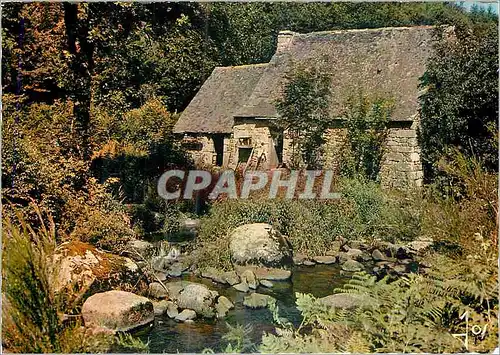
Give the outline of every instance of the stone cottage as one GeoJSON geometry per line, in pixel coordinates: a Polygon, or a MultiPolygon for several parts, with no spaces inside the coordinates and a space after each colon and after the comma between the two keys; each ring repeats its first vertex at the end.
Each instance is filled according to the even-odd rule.
{"type": "MultiPolygon", "coordinates": [[[[180,117],[174,129],[174,133],[183,134],[182,143],[200,166],[219,166],[232,169],[271,169],[291,161],[291,140],[286,131],[281,133],[274,123],[278,115],[275,105],[286,83],[286,74],[297,64],[304,66],[319,65],[331,75],[332,85],[331,109],[333,117],[341,117],[348,97],[359,91],[390,97],[394,100],[395,104],[388,128],[389,132],[380,174],[383,185],[396,187],[421,185],[423,176],[419,148],[417,141],[419,81],[425,70],[426,61],[432,49],[432,26],[328,31],[303,34],[287,31],[279,32],[276,52],[268,63],[228,67],[216,67],[180,117]]],[[[333,168],[338,160],[346,131],[340,123],[326,132],[327,143],[325,147],[324,168],[333,168]]]]}

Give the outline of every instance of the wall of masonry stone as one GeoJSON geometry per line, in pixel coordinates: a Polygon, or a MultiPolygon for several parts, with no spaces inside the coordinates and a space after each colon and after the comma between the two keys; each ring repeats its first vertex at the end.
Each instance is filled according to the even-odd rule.
{"type": "Polygon", "coordinates": [[[191,137],[181,140],[181,145],[189,143],[197,142],[201,148],[200,150],[196,149],[197,150],[187,149],[188,153],[193,160],[196,166],[200,168],[207,167],[215,165],[216,161],[216,154],[214,142],[211,136],[207,135],[201,135],[199,136],[191,137]]]}
{"type": "MultiPolygon", "coordinates": [[[[409,128],[389,128],[386,144],[386,151],[381,164],[380,179],[382,186],[394,188],[404,188],[408,187],[421,186],[423,181],[423,172],[420,157],[420,150],[417,139],[417,134],[415,125],[409,128]]],[[[347,131],[345,128],[328,129],[325,135],[326,142],[323,148],[323,168],[338,171],[343,148],[345,147],[347,131]]],[[[293,153],[292,142],[292,138],[288,137],[285,141],[285,146],[283,156],[285,163],[291,164],[293,153]]]]}
{"type": "Polygon", "coordinates": [[[407,129],[399,128],[390,128],[387,140],[386,152],[381,167],[381,182],[384,187],[404,188],[410,186],[422,186],[423,180],[423,175],[422,164],[420,158],[420,149],[418,143],[416,129],[412,128],[407,129]]]}
{"type": "MultiPolygon", "coordinates": [[[[225,136],[223,142],[223,166],[230,169],[234,169],[238,166],[239,156],[240,139],[250,138],[253,153],[255,165],[253,167],[261,170],[276,166],[278,163],[270,128],[263,120],[249,119],[240,119],[234,125],[232,134],[225,136]]],[[[191,137],[189,141],[195,141],[202,146],[202,150],[192,150],[188,149],[188,152],[193,159],[196,165],[200,167],[215,165],[217,153],[216,155],[214,142],[211,135],[199,135],[201,136],[191,137]]]]}
{"type": "MultiPolygon", "coordinates": [[[[402,188],[422,185],[423,179],[423,172],[420,157],[420,150],[417,139],[416,123],[409,128],[389,128],[386,144],[386,152],[381,163],[380,180],[383,187],[402,188]]],[[[259,165],[252,168],[262,170],[277,167],[277,159],[270,127],[262,120],[245,119],[235,123],[232,134],[224,138],[223,166],[232,169],[236,169],[238,165],[238,148],[240,144],[240,138],[250,138],[256,158],[260,158],[259,165]]],[[[345,145],[347,132],[345,128],[336,128],[328,130],[325,134],[326,141],[323,150],[323,168],[338,171],[342,150],[345,145]]],[[[195,137],[197,141],[203,145],[202,149],[189,151],[198,167],[215,166],[216,154],[213,139],[208,135],[195,137]]],[[[283,163],[288,167],[292,166],[292,157],[295,155],[291,133],[285,132],[283,146],[283,163]]]]}
{"type": "Polygon", "coordinates": [[[239,119],[234,123],[232,138],[228,140],[227,149],[228,155],[227,167],[234,169],[237,167],[239,158],[238,155],[238,150],[240,146],[240,139],[251,139],[251,145],[254,149],[252,154],[255,164],[252,168],[265,169],[276,166],[277,163],[273,140],[269,126],[266,121],[255,119],[239,119]]]}
{"type": "MultiPolygon", "coordinates": [[[[409,128],[389,128],[385,149],[386,151],[381,162],[380,179],[381,185],[385,187],[398,188],[421,186],[423,181],[423,172],[420,157],[420,150],[417,139],[417,133],[415,127],[409,128]]],[[[337,170],[339,166],[340,160],[345,142],[347,131],[344,127],[343,128],[331,129],[326,133],[326,141],[324,149],[324,169],[330,169],[337,170]]]]}

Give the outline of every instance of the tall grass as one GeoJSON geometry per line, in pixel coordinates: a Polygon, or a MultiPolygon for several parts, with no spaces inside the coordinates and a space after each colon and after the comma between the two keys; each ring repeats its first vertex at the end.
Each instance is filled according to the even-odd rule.
{"type": "MultiPolygon", "coordinates": [[[[21,214],[17,213],[16,223],[9,217],[4,218],[3,225],[3,288],[6,298],[3,310],[7,317],[4,326],[4,341],[10,350],[28,352],[60,352],[62,348],[60,335],[63,329],[58,312],[58,301],[50,286],[50,264],[49,260],[55,247],[55,234],[53,222],[48,228],[42,223],[37,231],[27,224],[21,214]]],[[[41,215],[39,210],[38,212],[41,221],[41,215]]]]}
{"type": "Polygon", "coordinates": [[[40,222],[36,228],[27,223],[23,215],[18,211],[14,213],[14,217],[3,216],[3,262],[2,289],[3,293],[2,302],[2,341],[4,348],[12,352],[31,353],[47,353],[60,352],[65,353],[103,351],[108,349],[114,338],[105,335],[95,336],[88,336],[86,331],[78,322],[66,325],[63,319],[65,309],[59,297],[54,291],[51,283],[55,276],[55,271],[52,264],[53,255],[56,245],[55,225],[49,217],[48,227],[43,221],[42,214],[38,208],[34,207],[40,222]]]}

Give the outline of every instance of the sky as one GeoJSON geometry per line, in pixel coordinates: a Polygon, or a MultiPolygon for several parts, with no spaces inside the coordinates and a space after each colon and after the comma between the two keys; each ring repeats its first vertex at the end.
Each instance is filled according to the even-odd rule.
{"type": "Polygon", "coordinates": [[[464,1],[463,4],[464,7],[468,9],[470,9],[473,5],[477,5],[486,9],[491,6],[491,7],[497,15],[499,13],[498,8],[498,2],[494,1],[489,2],[471,1],[464,1]]]}

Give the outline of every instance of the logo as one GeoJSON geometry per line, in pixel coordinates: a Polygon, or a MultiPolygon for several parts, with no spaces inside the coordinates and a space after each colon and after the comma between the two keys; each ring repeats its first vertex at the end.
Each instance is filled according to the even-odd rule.
{"type": "Polygon", "coordinates": [[[330,191],[334,175],[333,170],[308,170],[302,171],[290,170],[287,177],[282,178],[282,171],[278,170],[269,172],[255,171],[245,173],[241,187],[237,189],[237,181],[233,170],[222,171],[214,181],[212,172],[202,170],[193,170],[186,172],[182,170],[168,170],[159,178],[157,187],[158,193],[164,200],[192,199],[195,192],[209,190],[208,198],[214,200],[224,194],[231,199],[247,199],[251,192],[261,191],[269,185],[267,197],[271,199],[276,198],[280,189],[286,189],[285,198],[291,199],[295,197],[302,199],[339,199],[341,194],[330,191]],[[299,178],[303,186],[299,192],[298,187],[299,178]]]}

